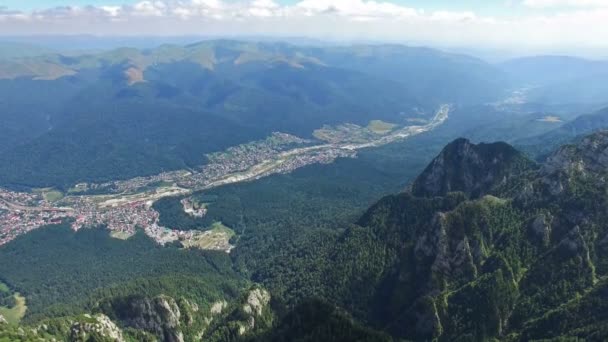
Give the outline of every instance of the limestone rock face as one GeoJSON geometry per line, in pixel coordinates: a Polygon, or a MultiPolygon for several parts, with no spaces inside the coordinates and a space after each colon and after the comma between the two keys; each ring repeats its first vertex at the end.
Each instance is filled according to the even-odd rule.
{"type": "Polygon", "coordinates": [[[183,335],[181,331],[181,322],[182,314],[176,300],[170,297],[161,295],[153,298],[135,296],[124,299],[119,302],[112,303],[112,310],[121,322],[127,326],[149,332],[163,338],[164,341],[173,342],[179,342],[183,341],[183,335]]]}
{"type": "Polygon", "coordinates": [[[73,323],[70,332],[69,341],[84,341],[95,340],[102,337],[105,340],[109,340],[117,342],[121,342],[125,341],[121,329],[105,315],[101,314],[94,315],[96,316],[85,315],[84,319],[73,323]]]}
{"type": "Polygon", "coordinates": [[[582,139],[582,140],[575,144],[563,146],[550,156],[544,164],[540,171],[543,182],[551,195],[559,195],[570,187],[573,183],[582,178],[588,181],[592,180],[597,187],[601,187],[606,185],[606,175],[608,172],[608,131],[599,131],[582,139]]]}
{"type": "Polygon", "coordinates": [[[255,314],[256,316],[260,316],[264,307],[268,305],[270,301],[270,295],[267,290],[261,289],[253,289],[249,294],[246,302],[243,307],[244,311],[249,314],[255,314]]]}
{"type": "Polygon", "coordinates": [[[551,226],[551,222],[552,218],[551,215],[545,214],[540,214],[532,221],[529,227],[529,230],[532,236],[538,240],[543,246],[547,246],[550,241],[551,230],[552,230],[551,226]]]}
{"type": "Polygon", "coordinates": [[[216,315],[220,314],[228,307],[228,303],[225,301],[216,301],[211,307],[210,312],[212,315],[216,315]]]}
{"type": "Polygon", "coordinates": [[[210,331],[204,332],[205,336],[223,336],[227,333],[234,336],[241,336],[249,334],[254,334],[266,331],[271,328],[275,317],[275,313],[270,305],[271,297],[270,293],[265,289],[256,286],[246,291],[234,304],[229,304],[225,301],[218,301],[212,304],[210,311],[211,317],[210,319],[217,323],[212,326],[210,331]]]}
{"type": "Polygon", "coordinates": [[[251,290],[248,294],[244,304],[243,303],[242,309],[248,316],[246,321],[238,322],[239,329],[238,334],[242,335],[256,328],[259,320],[263,318],[263,310],[269,305],[271,297],[269,292],[266,289],[256,288],[251,290]]]}

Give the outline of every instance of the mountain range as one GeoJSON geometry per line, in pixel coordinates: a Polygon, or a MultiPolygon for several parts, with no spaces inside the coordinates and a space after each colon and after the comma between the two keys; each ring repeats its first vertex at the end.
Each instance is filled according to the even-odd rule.
{"type": "Polygon", "coordinates": [[[311,137],[313,131],[327,125],[351,123],[365,126],[374,119],[402,125],[408,119],[428,119],[439,104],[454,102],[464,103],[493,101],[506,92],[503,71],[474,57],[445,53],[434,49],[397,46],[307,47],[278,43],[258,43],[220,40],[203,42],[186,46],[164,45],[150,49],[123,48],[90,54],[57,54],[33,55],[0,61],[0,83],[3,127],[0,136],[0,158],[6,161],[0,168],[0,184],[9,185],[66,187],[79,182],[121,179],[198,166],[206,162],[204,154],[265,137],[276,131],[311,137]]]}
{"type": "Polygon", "coordinates": [[[374,119],[400,125],[411,119],[428,119],[439,104],[450,103],[476,111],[475,106],[503,101],[514,90],[523,88],[527,103],[557,104],[575,106],[594,104],[598,108],[608,103],[602,75],[608,70],[605,62],[550,56],[517,59],[494,65],[473,57],[426,48],[395,45],[315,46],[292,45],[285,43],[212,40],[188,45],[164,45],[147,49],[123,48],[98,52],[61,52],[20,44],[6,45],[0,61],[0,103],[3,108],[0,118],[4,124],[0,130],[0,158],[5,161],[0,167],[0,184],[11,186],[66,188],[78,182],[99,182],[155,174],[164,171],[197,167],[206,163],[206,154],[265,137],[276,131],[294,134],[306,138],[323,126],[350,123],[364,126],[374,119]]]}
{"type": "Polygon", "coordinates": [[[581,58],[566,56],[532,56],[513,59],[500,64],[500,68],[509,75],[510,81],[529,87],[529,101],[533,102],[562,104],[579,103],[583,102],[605,104],[606,100],[604,95],[606,90],[603,80],[608,74],[608,62],[601,60],[589,60],[581,58]]]}

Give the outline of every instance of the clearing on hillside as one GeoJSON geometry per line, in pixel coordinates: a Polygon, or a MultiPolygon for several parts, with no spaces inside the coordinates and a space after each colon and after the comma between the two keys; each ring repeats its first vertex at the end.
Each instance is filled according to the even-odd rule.
{"type": "Polygon", "coordinates": [[[204,250],[219,250],[228,253],[235,247],[230,244],[230,239],[236,234],[233,230],[219,222],[215,222],[211,227],[211,229],[203,232],[197,231],[193,231],[191,236],[180,240],[184,248],[196,248],[204,250]]]}
{"type": "Polygon", "coordinates": [[[4,317],[9,324],[17,325],[25,315],[27,308],[26,303],[26,299],[18,293],[15,293],[14,296],[16,304],[12,308],[4,307],[0,307],[0,315],[4,317]]]}

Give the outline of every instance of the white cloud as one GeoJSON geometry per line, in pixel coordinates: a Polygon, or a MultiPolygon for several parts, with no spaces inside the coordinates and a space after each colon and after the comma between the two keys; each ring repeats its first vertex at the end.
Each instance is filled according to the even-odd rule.
{"type": "Polygon", "coordinates": [[[166,10],[168,6],[162,1],[142,1],[135,4],[132,8],[132,13],[136,15],[151,16],[162,16],[166,14],[166,10]]]}
{"type": "Polygon", "coordinates": [[[474,13],[469,11],[467,12],[456,12],[440,11],[436,11],[438,12],[433,12],[430,16],[431,19],[438,21],[461,21],[459,22],[468,21],[473,21],[479,18],[474,13]]]}
{"type": "MultiPolygon", "coordinates": [[[[582,7],[553,14],[548,14],[511,17],[493,17],[480,15],[472,11],[441,11],[429,12],[380,0],[301,0],[293,5],[281,5],[272,0],[142,0],[133,5],[109,6],[61,7],[25,13],[0,8],[0,20],[2,24],[2,34],[56,34],[69,33],[117,35],[178,35],[185,34],[218,35],[237,35],[306,36],[323,39],[374,40],[428,44],[531,48],[576,47],[607,48],[608,37],[608,7],[582,7]]],[[[525,0],[527,6],[550,6],[571,3],[592,5],[601,1],[589,0],[525,0]]]]}
{"type": "Polygon", "coordinates": [[[567,7],[585,7],[589,8],[600,7],[608,7],[608,0],[524,0],[523,3],[526,7],[542,9],[546,8],[567,7]]]}
{"type": "Polygon", "coordinates": [[[100,8],[109,14],[110,16],[115,17],[119,16],[121,13],[121,7],[119,6],[101,6],[100,8]]]}
{"type": "Polygon", "coordinates": [[[332,14],[356,18],[360,17],[379,18],[398,18],[414,16],[420,13],[415,9],[384,2],[356,0],[303,0],[294,7],[303,11],[307,15],[332,14]]]}

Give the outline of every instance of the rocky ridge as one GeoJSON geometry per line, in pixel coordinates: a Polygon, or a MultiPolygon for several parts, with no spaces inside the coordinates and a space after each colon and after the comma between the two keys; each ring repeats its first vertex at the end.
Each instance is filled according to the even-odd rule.
{"type": "Polygon", "coordinates": [[[121,329],[105,315],[102,314],[98,314],[94,316],[88,315],[83,315],[87,320],[76,322],[72,325],[69,339],[72,341],[83,341],[94,340],[101,337],[117,342],[124,342],[125,340],[121,329]]]}
{"type": "Polygon", "coordinates": [[[597,295],[604,295],[608,270],[608,231],[604,224],[608,218],[608,186],[605,180],[608,169],[608,132],[598,132],[557,150],[540,168],[506,144],[473,144],[461,138],[447,146],[414,183],[409,192],[383,199],[366,213],[360,223],[370,229],[398,258],[386,265],[382,279],[369,287],[377,292],[374,301],[366,304],[376,307],[366,319],[376,320],[378,326],[385,325],[395,336],[416,340],[500,339],[509,341],[569,336],[579,338],[608,338],[608,332],[597,327],[599,322],[608,323],[605,313],[596,313],[590,326],[573,324],[590,320],[583,314],[571,318],[574,330],[562,329],[557,325],[548,331],[541,328],[547,323],[547,311],[569,317],[563,306],[567,303],[578,311],[577,304],[600,300],[597,295]]]}

